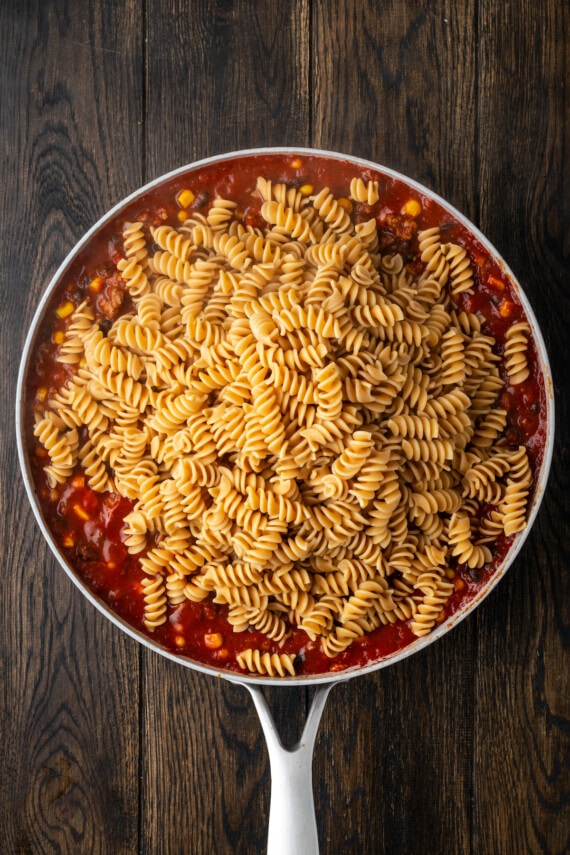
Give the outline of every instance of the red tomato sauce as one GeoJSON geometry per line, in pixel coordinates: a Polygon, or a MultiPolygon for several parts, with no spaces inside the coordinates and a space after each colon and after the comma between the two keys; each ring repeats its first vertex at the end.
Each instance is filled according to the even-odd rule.
{"type": "MultiPolygon", "coordinates": [[[[123,519],[135,503],[110,493],[96,493],[87,487],[80,466],[67,484],[50,490],[43,469],[48,457],[33,437],[33,409],[40,408],[72,375],[72,369],[56,361],[58,346],[69,319],[56,313],[66,300],[76,306],[87,299],[103,322],[129,311],[130,303],[115,265],[122,256],[121,235],[123,222],[141,221],[149,226],[164,223],[179,227],[183,218],[208,209],[215,196],[236,200],[244,224],[265,226],[260,214],[261,201],[254,193],[258,175],[299,187],[309,185],[317,192],[327,185],[336,197],[347,197],[352,177],[379,181],[380,199],[373,207],[353,202],[353,220],[360,221],[376,217],[381,248],[386,252],[400,252],[415,274],[419,271],[416,231],[438,225],[448,241],[465,247],[475,268],[475,293],[456,296],[457,309],[483,314],[486,322],[483,332],[495,337],[497,353],[502,354],[507,328],[526,316],[508,274],[470,231],[437,202],[406,183],[373,169],[316,155],[288,155],[269,153],[208,164],[177,176],[128,204],[81,249],[51,300],[38,340],[27,383],[27,440],[37,492],[48,525],[67,560],[87,585],[113,612],[169,650],[211,666],[239,671],[235,654],[247,648],[296,653],[296,672],[300,675],[339,671],[373,662],[402,649],[416,639],[405,621],[375,629],[331,660],[323,654],[318,641],[310,641],[304,631],[296,628],[279,647],[256,630],[235,633],[226,620],[227,605],[187,602],[169,609],[168,622],[149,632],[142,621],[144,604],[139,556],[130,555],[124,545],[123,519]],[[179,204],[181,191],[192,190],[193,200],[186,208],[179,204]],[[419,203],[421,213],[409,216],[404,206],[412,200],[419,203]]],[[[546,440],[546,391],[534,341],[528,341],[529,379],[517,386],[506,385],[499,402],[508,412],[506,438],[509,447],[526,446],[534,473],[541,466],[546,440]]],[[[493,548],[493,561],[478,571],[460,565],[455,567],[454,591],[441,617],[442,621],[465,606],[491,579],[506,556],[513,539],[500,536],[493,548]]]]}

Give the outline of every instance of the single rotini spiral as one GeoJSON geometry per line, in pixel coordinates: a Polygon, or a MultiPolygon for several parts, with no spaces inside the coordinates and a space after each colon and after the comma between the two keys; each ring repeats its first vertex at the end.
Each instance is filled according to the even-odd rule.
{"type": "Polygon", "coordinates": [[[85,340],[92,331],[95,314],[92,308],[84,300],[74,311],[71,317],[69,325],[65,331],[65,338],[58,350],[57,357],[58,362],[72,365],[80,362],[84,355],[85,340]]]}
{"type": "Polygon", "coordinates": [[[507,422],[507,411],[500,407],[496,407],[484,415],[480,420],[476,426],[471,441],[474,446],[481,448],[487,448],[491,447],[501,433],[503,432],[507,422]]]}
{"type": "Polygon", "coordinates": [[[333,422],[339,417],[342,410],[343,400],[343,390],[342,381],[337,368],[333,363],[329,363],[326,367],[314,372],[315,394],[317,405],[317,417],[325,422],[333,422]]]}
{"type": "Polygon", "coordinates": [[[502,488],[497,482],[510,468],[510,461],[508,455],[504,453],[498,453],[487,460],[478,462],[466,471],[462,480],[464,495],[470,498],[476,498],[481,501],[497,505],[502,497],[502,488]]]}
{"type": "Polygon", "coordinates": [[[139,298],[136,303],[137,319],[139,324],[144,327],[158,331],[164,324],[162,317],[163,302],[157,293],[152,292],[144,295],[139,298]]]}
{"type": "Polygon", "coordinates": [[[274,313],[274,320],[278,327],[282,336],[288,331],[298,330],[302,328],[316,332],[319,336],[325,339],[330,338],[338,338],[340,334],[340,327],[339,322],[322,308],[318,312],[311,304],[307,309],[303,309],[298,305],[296,305],[289,310],[284,310],[279,313],[274,313]]]}
{"type": "Polygon", "coordinates": [[[451,281],[451,291],[455,295],[465,292],[472,293],[474,285],[474,277],[472,265],[466,250],[462,247],[456,244],[446,244],[443,248],[444,255],[449,266],[449,277],[451,281]]]}
{"type": "Polygon", "coordinates": [[[125,223],[122,233],[125,256],[129,259],[134,258],[139,265],[143,268],[147,265],[148,251],[147,242],[144,231],[143,222],[125,223]]]}
{"type": "Polygon", "coordinates": [[[124,519],[125,531],[125,538],[124,542],[130,554],[137,554],[143,551],[147,545],[147,533],[152,530],[152,524],[147,518],[143,512],[139,510],[134,510],[127,514],[124,519]]]}
{"type": "Polygon", "coordinates": [[[352,225],[350,217],[347,211],[338,202],[328,188],[324,188],[317,195],[311,198],[312,203],[318,214],[327,225],[333,232],[340,233],[349,231],[352,225]]]}
{"type": "Polygon", "coordinates": [[[529,324],[525,322],[520,322],[510,327],[506,332],[504,353],[505,361],[505,367],[509,381],[513,385],[517,385],[524,382],[529,376],[529,371],[527,359],[528,338],[531,332],[529,324]]]}
{"type": "Polygon", "coordinates": [[[386,426],[394,436],[398,436],[421,439],[431,440],[439,438],[439,424],[437,418],[423,414],[401,414],[391,418],[386,422],[386,426]]]}
{"type": "Polygon", "coordinates": [[[107,466],[105,461],[99,452],[97,447],[91,440],[84,444],[79,452],[78,458],[87,477],[87,482],[90,488],[96,492],[115,491],[115,485],[107,470],[107,466]]]}
{"type": "Polygon", "coordinates": [[[213,244],[216,252],[226,259],[229,265],[235,270],[244,271],[252,264],[252,260],[248,252],[244,243],[235,236],[229,235],[221,231],[214,234],[213,244]]]}
{"type": "Polygon", "coordinates": [[[339,616],[342,605],[342,600],[337,596],[333,594],[323,594],[315,604],[313,610],[304,616],[301,626],[309,636],[313,639],[320,635],[326,635],[328,631],[332,628],[335,618],[339,616]]]}
{"type": "Polygon", "coordinates": [[[309,223],[302,215],[290,208],[286,207],[281,203],[273,201],[269,201],[264,203],[261,208],[261,215],[267,222],[276,226],[296,240],[307,243],[314,242],[314,236],[309,223]]]}
{"type": "Polygon", "coordinates": [[[532,476],[526,448],[522,446],[511,455],[509,476],[507,479],[503,502],[498,509],[501,514],[505,534],[509,536],[523,530],[526,522],[526,512],[532,476]]]}
{"type": "Polygon", "coordinates": [[[134,257],[118,260],[117,267],[121,273],[130,294],[134,297],[138,297],[150,291],[150,284],[144,269],[138,261],[135,255],[134,257]]]}
{"type": "Polygon", "coordinates": [[[378,201],[379,197],[378,181],[370,180],[366,182],[361,178],[352,178],[350,185],[350,196],[356,201],[372,206],[378,201]]]}
{"type": "Polygon", "coordinates": [[[59,483],[64,483],[72,473],[77,460],[79,437],[75,427],[65,431],[65,423],[53,413],[45,412],[43,418],[37,413],[33,432],[49,456],[50,462],[45,469],[50,486],[54,487],[59,483]]]}
{"type": "Polygon", "coordinates": [[[167,606],[166,587],[164,579],[159,573],[150,577],[146,577],[141,580],[141,584],[144,594],[144,622],[147,629],[152,630],[166,622],[167,618],[167,606]]]}
{"type": "Polygon", "coordinates": [[[449,277],[449,263],[447,262],[441,241],[440,227],[436,226],[418,232],[418,242],[421,261],[426,265],[423,276],[426,278],[436,279],[445,285],[449,277]]]}
{"type": "Polygon", "coordinates": [[[448,530],[448,541],[452,556],[457,557],[458,563],[464,563],[472,569],[481,567],[490,561],[492,556],[490,550],[485,546],[477,546],[472,543],[471,526],[469,517],[465,512],[459,511],[451,515],[448,530]]]}
{"type": "Polygon", "coordinates": [[[129,350],[125,350],[115,345],[98,329],[94,328],[86,337],[84,341],[84,347],[85,357],[95,364],[103,365],[111,368],[113,372],[126,374],[134,380],[138,380],[143,372],[144,364],[139,355],[129,350]]]}
{"type": "Polygon", "coordinates": [[[459,492],[452,489],[445,490],[443,489],[416,493],[412,493],[413,507],[425,514],[452,513],[458,511],[463,504],[461,496],[459,492]]]}
{"type": "Polygon", "coordinates": [[[443,334],[440,340],[442,363],[441,383],[445,386],[461,386],[464,382],[466,371],[464,352],[465,347],[463,337],[458,331],[453,328],[443,334]]]}
{"type": "Polygon", "coordinates": [[[237,661],[239,666],[250,673],[271,676],[295,676],[294,656],[290,654],[273,654],[256,649],[249,648],[237,654],[237,661]]]}
{"type": "Polygon", "coordinates": [[[448,440],[440,440],[438,439],[430,440],[408,439],[406,438],[402,440],[402,450],[406,459],[414,461],[434,461],[443,466],[447,460],[453,460],[454,450],[454,446],[452,442],[448,440]]]}
{"type": "Polygon", "coordinates": [[[355,431],[342,452],[333,462],[331,468],[332,474],[337,475],[344,480],[349,480],[359,473],[370,454],[373,444],[373,440],[371,434],[366,431],[355,431]]]}
{"type": "Polygon", "coordinates": [[[363,581],[354,593],[345,600],[342,611],[339,617],[339,621],[343,624],[363,617],[371,608],[376,601],[380,601],[383,610],[390,610],[393,606],[392,594],[386,579],[382,577],[375,577],[374,579],[363,581]]]}
{"type": "Polygon", "coordinates": [[[154,241],[160,249],[169,253],[174,256],[182,262],[188,262],[195,248],[191,238],[186,237],[186,235],[167,225],[163,225],[156,228],[151,228],[151,234],[154,241]]]}
{"type": "Polygon", "coordinates": [[[207,223],[214,229],[223,228],[232,218],[237,205],[235,201],[216,197],[213,201],[207,216],[207,223]]]}
{"type": "Polygon", "coordinates": [[[416,606],[413,618],[410,623],[410,627],[415,636],[422,637],[431,631],[433,627],[442,614],[445,604],[454,590],[453,583],[440,577],[437,586],[437,587],[428,593],[424,594],[419,604],[416,606]]]}

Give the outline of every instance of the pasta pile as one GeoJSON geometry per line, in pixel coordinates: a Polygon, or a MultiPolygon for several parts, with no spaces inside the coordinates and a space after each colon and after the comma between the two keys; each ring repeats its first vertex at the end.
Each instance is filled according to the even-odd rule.
{"type": "MultiPolygon", "coordinates": [[[[249,648],[237,660],[248,671],[273,675],[294,674],[294,656],[279,651],[294,626],[300,628],[332,659],[358,638],[383,624],[406,620],[417,637],[431,632],[452,592],[455,563],[478,569],[492,559],[490,543],[523,529],[532,476],[525,447],[510,448],[503,437],[508,413],[497,404],[503,386],[494,339],[482,331],[483,317],[456,309],[456,296],[475,287],[470,259],[462,246],[443,242],[438,227],[418,232],[422,272],[414,276],[399,253],[380,253],[375,219],[358,223],[326,187],[314,196],[259,177],[256,190],[266,228],[243,226],[234,201],[215,198],[206,213],[195,213],[178,228],[126,223],[123,232],[124,258],[117,264],[134,307],[104,330],[87,300],[73,311],[57,359],[73,367],[73,376],[36,418],[35,433],[51,458],[46,470],[51,486],[65,482],[80,463],[93,491],[114,491],[135,502],[125,521],[125,543],[142,567],[146,626],[150,631],[167,620],[168,608],[209,598],[228,607],[228,620],[234,631],[258,630],[274,642],[271,653],[249,648]]],[[[525,380],[528,325],[521,323],[507,339],[506,369],[513,384],[525,380]]],[[[377,183],[353,179],[351,198],[373,204],[378,198],[377,183]]]]}

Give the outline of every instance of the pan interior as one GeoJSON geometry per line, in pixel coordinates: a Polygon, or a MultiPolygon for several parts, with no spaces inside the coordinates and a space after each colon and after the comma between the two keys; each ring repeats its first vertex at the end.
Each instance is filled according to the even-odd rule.
{"type": "Polygon", "coordinates": [[[554,424],[554,405],[551,376],[546,349],[536,318],[522,288],[504,261],[481,233],[459,212],[435,194],[408,178],[376,164],[334,153],[310,149],[252,149],[203,160],[162,176],[139,190],[117,205],[91,229],[70,253],[54,276],[39,305],[27,337],[19,374],[16,406],[18,450],[23,475],[30,502],[43,534],[60,564],[86,597],[115,624],[145,646],[172,660],[205,673],[234,681],[284,685],[332,682],[377,670],[409,656],[437,640],[473,611],[498,583],[520,551],[536,517],[545,489],[552,456],[554,424]],[[227,669],[219,669],[172,652],[129,624],[93,593],[64,555],[46,521],[35,486],[30,463],[29,438],[26,409],[26,385],[41,326],[64,284],[67,273],[77,260],[117,217],[122,216],[132,205],[179,176],[189,174],[201,166],[269,153],[305,154],[337,159],[362,167],[370,168],[400,180],[427,197],[434,199],[474,234],[481,245],[498,261],[509,277],[531,326],[545,385],[547,406],[545,447],[528,516],[527,528],[516,537],[507,554],[491,578],[465,606],[438,626],[428,635],[413,642],[398,652],[372,662],[342,672],[279,678],[238,673],[227,669]]]}

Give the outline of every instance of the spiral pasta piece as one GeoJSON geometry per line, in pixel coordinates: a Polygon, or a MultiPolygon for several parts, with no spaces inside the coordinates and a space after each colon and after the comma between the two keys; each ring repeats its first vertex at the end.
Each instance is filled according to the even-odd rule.
{"type": "Polygon", "coordinates": [[[470,293],[473,291],[474,282],[472,265],[465,249],[459,245],[453,244],[448,244],[443,247],[444,254],[449,267],[449,277],[451,281],[451,291],[455,295],[465,292],[470,293]]]}
{"type": "Polygon", "coordinates": [[[269,223],[277,226],[294,239],[303,242],[314,242],[314,236],[309,223],[302,215],[278,202],[270,201],[263,204],[261,210],[262,217],[269,223]]]}
{"type": "Polygon", "coordinates": [[[379,198],[378,182],[370,180],[368,182],[364,182],[362,178],[352,178],[350,185],[350,197],[359,202],[365,203],[371,206],[375,204],[379,198]]]}
{"type": "Polygon", "coordinates": [[[161,575],[157,574],[153,576],[145,578],[140,582],[144,592],[144,621],[147,629],[152,630],[166,622],[166,607],[167,603],[165,582],[161,575]]]}
{"type": "Polygon", "coordinates": [[[117,268],[121,273],[131,296],[138,297],[150,291],[150,284],[144,269],[138,261],[136,255],[129,258],[121,259],[117,264],[117,268]]]}
{"type": "Polygon", "coordinates": [[[328,188],[324,188],[317,195],[311,198],[312,203],[319,216],[332,231],[338,233],[346,232],[350,229],[352,225],[350,217],[346,210],[338,202],[328,188]]]}
{"type": "Polygon", "coordinates": [[[183,263],[188,261],[194,250],[194,245],[191,238],[187,238],[184,234],[169,226],[165,225],[150,229],[151,234],[154,241],[162,250],[167,252],[174,256],[183,263]]]}
{"type": "Polygon", "coordinates": [[[524,382],[529,376],[529,372],[526,353],[528,346],[528,337],[531,331],[527,322],[521,322],[514,325],[507,330],[504,354],[506,360],[505,365],[507,375],[511,384],[516,385],[524,382]]]}
{"type": "Polygon", "coordinates": [[[133,223],[125,223],[122,234],[123,236],[123,246],[126,258],[135,260],[142,268],[146,267],[148,256],[148,252],[147,243],[142,222],[135,222],[133,223]]]}
{"type": "Polygon", "coordinates": [[[295,676],[294,656],[287,654],[272,654],[255,649],[248,648],[237,655],[237,661],[241,668],[242,668],[250,673],[271,676],[295,676]]]}
{"type": "Polygon", "coordinates": [[[472,569],[480,567],[491,560],[491,553],[487,546],[478,546],[473,544],[471,536],[471,527],[468,515],[464,512],[456,512],[450,518],[448,534],[448,540],[452,555],[457,557],[460,563],[464,563],[472,569]]]}

